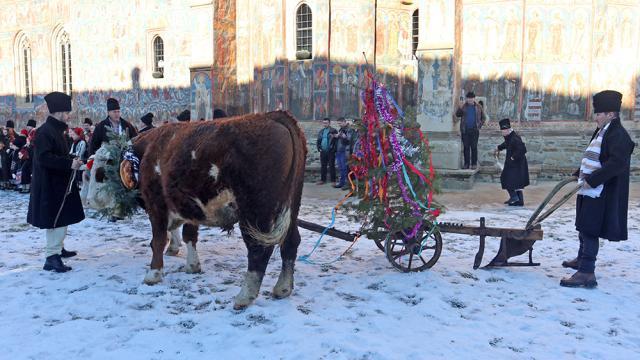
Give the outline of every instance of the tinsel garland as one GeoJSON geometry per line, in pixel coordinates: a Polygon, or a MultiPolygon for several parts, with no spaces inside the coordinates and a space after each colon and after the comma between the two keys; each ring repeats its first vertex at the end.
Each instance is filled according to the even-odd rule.
{"type": "Polygon", "coordinates": [[[435,175],[431,160],[428,142],[419,128],[404,128],[404,114],[385,88],[379,84],[369,74],[367,88],[361,93],[364,109],[358,144],[354,151],[354,160],[351,168],[356,178],[364,188],[360,192],[363,203],[357,206],[358,213],[365,216],[362,232],[374,234],[379,230],[374,227],[383,225],[389,231],[402,234],[406,239],[415,238],[424,224],[425,219],[434,220],[439,214],[438,206],[432,202],[435,175]],[[374,228],[367,230],[364,224],[372,223],[374,228]],[[385,217],[376,219],[376,211],[381,211],[380,215],[385,217]],[[414,176],[414,180],[418,182],[415,187],[410,176],[414,176]],[[429,155],[427,159],[420,158],[424,153],[429,155]],[[420,169],[427,166],[429,173],[425,175],[427,169],[420,169]],[[394,186],[393,190],[388,187],[394,186]]]}

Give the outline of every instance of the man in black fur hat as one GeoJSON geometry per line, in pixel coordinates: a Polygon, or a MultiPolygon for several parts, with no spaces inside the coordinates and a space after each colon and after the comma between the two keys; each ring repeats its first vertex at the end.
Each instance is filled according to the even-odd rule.
{"type": "Polygon", "coordinates": [[[150,113],[146,114],[140,118],[141,122],[145,125],[139,132],[140,134],[150,130],[154,128],[153,123],[154,114],[150,113]]]}
{"type": "Polygon", "coordinates": [[[597,127],[585,152],[579,170],[573,174],[578,177],[578,184],[582,186],[578,192],[576,207],[576,226],[580,243],[577,258],[563,262],[562,266],[578,270],[573,276],[561,280],[560,285],[567,287],[581,287],[592,288],[596,286],[595,265],[599,247],[599,237],[614,241],[626,240],[628,236],[627,221],[630,169],[630,160],[635,144],[622,125],[619,114],[621,107],[622,94],[616,91],[608,90],[593,95],[594,117],[597,127]]]}
{"type": "Polygon", "coordinates": [[[190,110],[184,110],[177,116],[177,120],[181,122],[189,122],[191,119],[191,115],[190,110]]]}
{"type": "Polygon", "coordinates": [[[477,147],[479,135],[479,131],[484,124],[486,118],[484,112],[483,107],[478,104],[475,100],[475,94],[473,91],[469,91],[466,95],[466,100],[460,102],[459,106],[456,112],[456,116],[461,118],[460,123],[460,131],[463,144],[464,164],[463,168],[468,170],[471,166],[474,170],[477,166],[477,147]]]}
{"type": "Polygon", "coordinates": [[[11,120],[7,120],[6,122],[6,126],[4,127],[9,128],[15,129],[15,125],[14,121],[11,120]]]}
{"type": "Polygon", "coordinates": [[[121,118],[121,114],[119,102],[113,98],[109,98],[107,101],[107,108],[108,114],[107,118],[99,123],[95,128],[89,147],[89,155],[93,155],[100,147],[104,141],[110,141],[107,137],[107,128],[111,129],[115,135],[126,134],[129,140],[137,135],[137,131],[135,127],[127,121],[121,118]]]}
{"type": "Polygon", "coordinates": [[[32,129],[33,129],[37,127],[37,124],[35,120],[34,119],[30,119],[27,121],[26,128],[29,133],[32,129]]]}
{"type": "Polygon", "coordinates": [[[226,118],[228,116],[224,110],[217,108],[213,110],[213,120],[222,118],[226,118]]]}
{"type": "Polygon", "coordinates": [[[499,145],[495,151],[496,155],[501,151],[506,149],[506,156],[501,176],[501,187],[508,191],[510,198],[504,203],[510,206],[524,206],[524,201],[523,190],[529,183],[528,163],[525,155],[527,151],[525,146],[519,135],[511,128],[510,119],[506,118],[499,121],[500,128],[505,141],[499,145]]]}
{"type": "Polygon", "coordinates": [[[89,144],[90,144],[92,138],[93,132],[93,123],[91,119],[89,118],[84,118],[83,124],[83,128],[85,139],[88,145],[89,144]]]}
{"type": "Polygon", "coordinates": [[[62,262],[62,258],[75,256],[77,252],[64,250],[64,243],[68,225],[78,223],[84,219],[84,213],[76,181],[72,181],[72,174],[83,164],[81,160],[70,157],[68,145],[63,134],[67,129],[71,110],[71,97],[61,92],[54,92],[44,96],[50,114],[43,125],[38,128],[34,139],[33,174],[30,199],[27,218],[27,222],[36,227],[46,230],[46,259],[43,269],[48,271],[65,272],[72,269],[62,262]]]}

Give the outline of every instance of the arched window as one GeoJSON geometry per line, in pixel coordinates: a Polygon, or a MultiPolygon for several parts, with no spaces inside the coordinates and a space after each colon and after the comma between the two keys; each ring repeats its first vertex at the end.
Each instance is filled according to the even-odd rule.
{"type": "Polygon", "coordinates": [[[20,34],[17,39],[17,44],[16,55],[18,70],[17,75],[20,92],[20,94],[23,98],[25,103],[29,103],[33,102],[33,89],[32,74],[31,51],[31,45],[26,35],[20,34]]]}
{"type": "Polygon", "coordinates": [[[296,51],[307,51],[309,55],[307,58],[310,58],[312,53],[312,42],[313,38],[312,31],[312,13],[310,8],[307,4],[303,4],[299,6],[296,12],[296,51]]]}
{"type": "Polygon", "coordinates": [[[68,34],[65,32],[63,32],[59,39],[57,43],[60,54],[60,70],[62,89],[63,92],[71,96],[72,88],[72,77],[71,54],[71,50],[69,38],[68,34]]]}
{"type": "Polygon", "coordinates": [[[164,44],[163,40],[160,36],[156,36],[153,40],[153,76],[159,78],[163,78],[164,68],[164,44]]]}
{"type": "Polygon", "coordinates": [[[412,53],[415,54],[418,47],[419,31],[419,10],[417,9],[413,12],[412,17],[412,53]]]}

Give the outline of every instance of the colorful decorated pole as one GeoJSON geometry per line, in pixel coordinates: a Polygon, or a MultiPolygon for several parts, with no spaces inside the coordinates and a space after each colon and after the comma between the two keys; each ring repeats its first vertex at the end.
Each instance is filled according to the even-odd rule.
{"type": "Polygon", "coordinates": [[[428,141],[415,120],[406,117],[386,88],[368,74],[366,87],[361,96],[365,109],[361,124],[357,126],[359,134],[351,164],[354,191],[361,200],[348,205],[354,218],[362,222],[362,233],[376,238],[382,232],[393,234],[401,234],[406,239],[414,239],[423,228],[426,222],[433,223],[440,212],[440,207],[433,202],[433,193],[437,190],[428,141]]]}

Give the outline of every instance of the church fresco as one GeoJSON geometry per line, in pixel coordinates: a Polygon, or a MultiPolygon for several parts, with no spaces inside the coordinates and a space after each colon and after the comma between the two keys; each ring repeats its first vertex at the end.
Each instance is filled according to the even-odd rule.
{"type": "Polygon", "coordinates": [[[314,114],[313,110],[314,104],[313,93],[314,81],[313,63],[310,59],[306,61],[293,61],[289,63],[289,79],[288,83],[289,99],[289,109],[296,118],[300,120],[312,120],[314,114]]]}
{"type": "Polygon", "coordinates": [[[329,76],[328,71],[328,62],[314,62],[313,67],[313,87],[314,119],[321,119],[328,116],[328,80],[329,76]]]}
{"type": "Polygon", "coordinates": [[[364,71],[367,65],[345,64],[331,63],[330,75],[331,91],[331,97],[330,114],[334,117],[346,117],[359,118],[359,108],[360,104],[359,97],[359,90],[364,87],[365,75],[364,71]]]}
{"type": "Polygon", "coordinates": [[[451,53],[445,51],[429,53],[421,58],[418,64],[418,93],[417,112],[426,116],[431,122],[444,123],[450,121],[453,104],[452,100],[454,71],[453,69],[454,63],[453,57],[451,53]]]}
{"type": "Polygon", "coordinates": [[[485,107],[485,111],[489,118],[498,120],[504,118],[518,119],[518,112],[520,81],[522,77],[520,71],[520,64],[514,63],[504,63],[502,64],[487,64],[465,67],[462,76],[464,80],[461,92],[455,100],[458,101],[466,96],[466,92],[473,91],[478,99],[483,101],[485,107]]]}
{"type": "Polygon", "coordinates": [[[208,120],[213,118],[213,112],[211,106],[211,95],[212,93],[211,80],[208,72],[202,71],[192,73],[191,88],[191,113],[193,118],[197,120],[202,119],[208,120]]]}
{"type": "Polygon", "coordinates": [[[492,117],[502,117],[508,115],[527,121],[583,121],[588,119],[588,99],[592,93],[609,88],[622,92],[625,117],[631,116],[630,110],[634,107],[635,95],[634,83],[638,59],[638,30],[640,23],[637,4],[620,2],[616,4],[604,1],[566,4],[555,1],[536,1],[526,3],[523,15],[522,1],[486,2],[466,1],[463,7],[462,64],[463,89],[475,89],[477,95],[486,97],[487,113],[492,117]]]}

